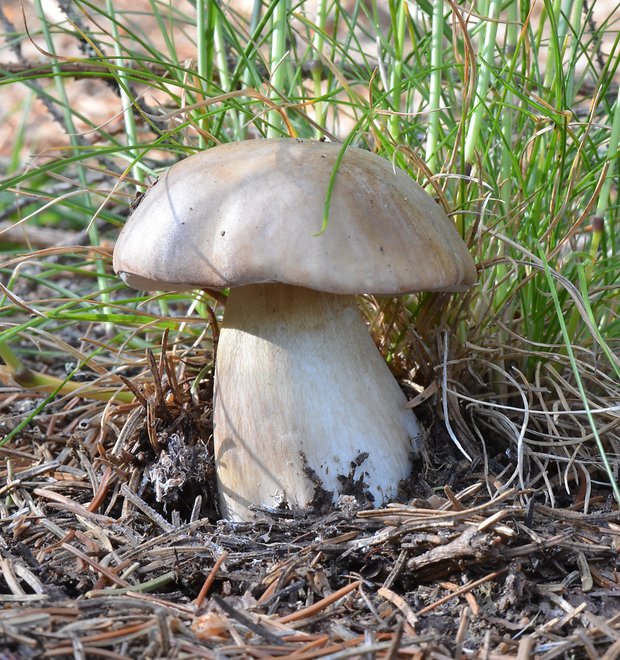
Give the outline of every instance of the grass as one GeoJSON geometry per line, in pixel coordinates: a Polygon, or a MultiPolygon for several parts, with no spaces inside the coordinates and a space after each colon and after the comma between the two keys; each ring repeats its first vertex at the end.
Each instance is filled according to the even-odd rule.
{"type": "Polygon", "coordinates": [[[479,285],[468,294],[455,296],[421,294],[398,301],[362,300],[376,339],[395,372],[420,390],[437,387],[428,410],[445,423],[461,451],[483,467],[491,495],[515,485],[543,490],[551,503],[571,500],[587,509],[592,491],[602,488],[620,501],[617,477],[620,446],[619,302],[620,240],[617,182],[620,129],[618,24],[608,3],[478,0],[471,9],[448,2],[375,2],[320,0],[312,11],[302,2],[257,2],[247,17],[230,5],[206,0],[195,14],[187,3],[73,1],[64,20],[48,17],[38,1],[25,27],[19,14],[2,8],[4,37],[0,60],[3,91],[27,99],[23,112],[17,102],[2,117],[12,128],[1,156],[7,170],[0,189],[0,212],[4,221],[73,231],[82,247],[25,248],[3,243],[1,259],[0,340],[6,375],[25,369],[40,388],[52,374],[51,394],[14,423],[19,431],[58,395],[73,396],[57,369],[69,361],[71,369],[129,399],[122,376],[149,383],[145,348],[161,346],[164,331],[180,362],[196,355],[209,364],[213,323],[205,330],[204,319],[221,317],[222,301],[171,294],[147,299],[125,288],[111,272],[111,244],[127,215],[131,200],[164,168],[184,156],[217,143],[261,136],[327,137],[370,148],[405,169],[445,204],[479,265],[479,285]],[[45,135],[36,136],[37,122],[47,121],[45,135]],[[507,454],[503,473],[492,467],[507,454]],[[96,108],[83,101],[90,95],[102,104],[96,108]]]}

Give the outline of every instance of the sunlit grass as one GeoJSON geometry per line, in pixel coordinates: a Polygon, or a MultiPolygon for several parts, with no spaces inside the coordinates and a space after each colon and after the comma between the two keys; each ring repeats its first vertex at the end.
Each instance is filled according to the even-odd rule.
{"type": "Polygon", "coordinates": [[[618,380],[620,238],[618,230],[617,163],[620,129],[618,24],[596,3],[565,2],[543,3],[536,11],[525,1],[479,0],[470,11],[447,2],[374,2],[321,0],[317,3],[257,2],[247,16],[231,5],[205,0],[194,14],[186,5],[144,0],[128,11],[112,0],[101,3],[75,1],[65,22],[47,21],[39,2],[26,30],[16,17],[14,31],[5,33],[0,62],[18,62],[0,83],[5,90],[30,89],[22,115],[14,110],[15,129],[0,197],[4,218],[88,232],[79,254],[71,247],[40,251],[8,247],[2,258],[2,282],[8,289],[0,298],[0,340],[8,368],[32,359],[27,348],[38,332],[61,333],[68,323],[81,323],[87,336],[98,323],[108,335],[96,344],[82,343],[76,360],[86,366],[103,358],[111,383],[127,363],[140,365],[139,351],[149,344],[156,349],[166,328],[177,346],[193,347],[205,329],[191,296],[165,295],[151,301],[125,289],[111,274],[110,249],[136,192],[153,182],[160,171],[182,157],[221,142],[277,135],[330,138],[372,149],[405,169],[445,204],[479,265],[479,284],[470,293],[453,297],[423,294],[397,302],[368,300],[365,306],[376,339],[396,373],[420,388],[438,387],[430,406],[439,419],[448,408],[453,429],[469,455],[480,457],[489,472],[489,452],[513,451],[512,466],[498,482],[526,487],[543,483],[550,498],[585,477],[575,464],[585,464],[590,479],[610,483],[620,499],[613,471],[620,448],[618,380]],[[107,121],[96,120],[76,92],[76,70],[106,99],[107,121]],[[30,139],[32,109],[41,117],[53,117],[49,130],[63,147],[50,150],[30,139]],[[32,37],[41,49],[19,59],[17,44],[27,45],[32,37]]]}

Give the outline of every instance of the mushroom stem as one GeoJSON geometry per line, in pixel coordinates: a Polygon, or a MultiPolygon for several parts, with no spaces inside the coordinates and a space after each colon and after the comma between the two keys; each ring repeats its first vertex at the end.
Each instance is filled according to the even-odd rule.
{"type": "Polygon", "coordinates": [[[283,284],[251,284],[231,290],[218,345],[214,418],[215,455],[223,516],[233,520],[247,520],[257,517],[250,507],[304,509],[337,500],[340,494],[353,494],[379,505],[396,495],[400,481],[408,477],[420,427],[411,410],[406,408],[406,399],[370,337],[353,296],[336,295],[283,284]]]}

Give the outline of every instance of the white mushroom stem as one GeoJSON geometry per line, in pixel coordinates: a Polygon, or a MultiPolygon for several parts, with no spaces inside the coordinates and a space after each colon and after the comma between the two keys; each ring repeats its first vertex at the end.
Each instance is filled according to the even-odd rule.
{"type": "Polygon", "coordinates": [[[299,287],[277,284],[253,284],[231,290],[217,350],[214,422],[215,453],[223,516],[236,521],[255,518],[250,505],[304,509],[312,506],[315,496],[336,500],[343,489],[342,479],[351,475],[377,506],[397,494],[400,481],[409,477],[412,455],[420,432],[417,420],[406,404],[405,397],[370,337],[353,296],[327,294],[299,287]]]}

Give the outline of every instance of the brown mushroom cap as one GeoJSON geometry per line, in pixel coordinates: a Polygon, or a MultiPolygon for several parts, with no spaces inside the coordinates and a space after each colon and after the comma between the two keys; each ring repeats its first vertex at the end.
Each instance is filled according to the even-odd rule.
{"type": "Polygon", "coordinates": [[[293,139],[263,139],[222,145],[189,157],[172,166],[147,193],[120,233],[114,252],[114,268],[131,287],[147,290],[184,290],[203,287],[223,288],[255,283],[277,282],[340,294],[372,293],[393,295],[426,290],[460,291],[469,288],[476,280],[475,264],[452,222],[426,192],[406,174],[381,157],[358,148],[347,148],[335,178],[327,228],[321,233],[326,195],[341,145],[293,139]]]}

